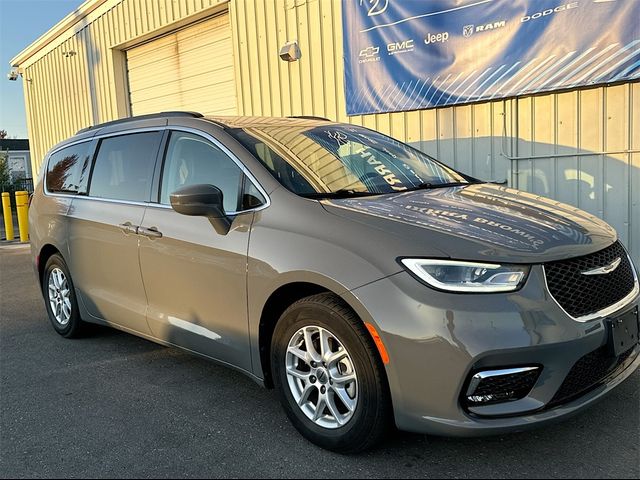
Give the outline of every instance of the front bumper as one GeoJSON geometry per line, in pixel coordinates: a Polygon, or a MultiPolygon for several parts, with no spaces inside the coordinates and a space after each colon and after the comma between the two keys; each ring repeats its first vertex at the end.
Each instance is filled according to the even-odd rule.
{"type": "MultiPolygon", "coordinates": [[[[359,315],[376,326],[390,357],[386,370],[393,401],[396,424],[401,430],[442,435],[473,436],[517,431],[556,420],[577,412],[600,398],[632,374],[640,365],[640,347],[636,347],[603,382],[565,403],[553,403],[554,398],[572,368],[582,357],[607,345],[608,335],[604,317],[587,322],[578,322],[569,317],[550,296],[545,286],[542,267],[533,267],[526,285],[520,291],[506,294],[462,295],[435,291],[421,284],[407,273],[402,272],[346,293],[351,304],[361,305],[359,315]],[[542,371],[531,392],[523,399],[468,410],[461,400],[468,387],[468,379],[473,372],[484,369],[497,369],[540,364],[542,371]]],[[[616,316],[638,306],[638,297],[610,316],[616,316]]]]}

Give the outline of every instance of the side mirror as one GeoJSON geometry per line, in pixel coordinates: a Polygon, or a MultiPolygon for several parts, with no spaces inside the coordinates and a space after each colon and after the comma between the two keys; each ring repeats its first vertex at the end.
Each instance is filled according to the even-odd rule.
{"type": "Polygon", "coordinates": [[[225,235],[229,232],[231,224],[230,218],[226,215],[223,205],[223,193],[218,187],[207,184],[197,184],[181,188],[170,195],[170,202],[173,209],[180,214],[191,216],[206,216],[218,234],[225,235]]]}

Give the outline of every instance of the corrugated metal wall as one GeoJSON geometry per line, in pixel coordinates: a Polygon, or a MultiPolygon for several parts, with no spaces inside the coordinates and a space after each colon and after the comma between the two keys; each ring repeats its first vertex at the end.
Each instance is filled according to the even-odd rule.
{"type": "MultiPolygon", "coordinates": [[[[248,115],[317,115],[371,127],[417,146],[459,169],[482,179],[509,181],[510,185],[574,204],[603,218],[616,228],[625,244],[632,247],[636,260],[640,260],[640,177],[640,154],[628,152],[640,149],[640,84],[636,83],[511,100],[416,112],[347,117],[345,111],[341,10],[341,0],[231,0],[230,8],[236,80],[238,113],[248,115]],[[299,41],[304,56],[299,62],[285,63],[278,58],[279,47],[294,38],[299,41]],[[502,153],[524,159],[509,161],[502,153]],[[551,156],[547,158],[527,160],[532,156],[551,156]],[[627,153],[590,154],[610,151],[627,153]]],[[[126,72],[122,70],[124,53],[114,48],[221,4],[225,0],[108,0],[107,7],[94,11],[74,35],[72,31],[61,44],[26,62],[25,87],[28,120],[36,170],[43,155],[52,145],[85,126],[127,115],[126,72]],[[74,57],[64,58],[64,51],[77,51],[74,57]]]]}

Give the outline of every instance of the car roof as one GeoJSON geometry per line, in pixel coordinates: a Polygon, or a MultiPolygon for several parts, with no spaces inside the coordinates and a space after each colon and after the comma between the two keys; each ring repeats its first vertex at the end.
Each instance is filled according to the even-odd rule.
{"type": "Polygon", "coordinates": [[[325,118],[308,116],[282,117],[243,116],[206,116],[205,119],[211,121],[224,127],[233,128],[262,127],[273,127],[310,126],[326,125],[328,123],[334,123],[325,118]]]}
{"type": "Polygon", "coordinates": [[[167,111],[158,113],[127,117],[87,127],[78,131],[76,135],[92,132],[108,127],[127,124],[133,124],[140,121],[184,118],[208,120],[222,127],[235,128],[266,126],[314,126],[320,124],[326,124],[329,120],[321,117],[305,116],[279,117],[243,116],[204,116],[200,113],[196,112],[180,111],[167,111]]]}
{"type": "Polygon", "coordinates": [[[77,131],[75,135],[64,140],[53,146],[48,153],[58,150],[69,144],[84,140],[88,141],[95,136],[103,132],[115,133],[121,128],[137,128],[143,125],[150,126],[149,122],[166,121],[165,125],[171,120],[189,119],[206,121],[216,125],[221,128],[280,127],[313,127],[336,123],[323,117],[310,116],[270,117],[262,116],[205,116],[198,112],[184,111],[166,111],[156,113],[127,117],[90,126],[77,131]]]}

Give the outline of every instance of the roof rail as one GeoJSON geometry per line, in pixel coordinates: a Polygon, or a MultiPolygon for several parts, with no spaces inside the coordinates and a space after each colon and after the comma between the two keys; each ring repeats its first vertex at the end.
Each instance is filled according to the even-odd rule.
{"type": "Polygon", "coordinates": [[[181,111],[166,111],[168,112],[163,112],[123,118],[87,127],[78,131],[76,135],[99,128],[141,120],[161,118],[172,117],[182,117],[203,118],[202,114],[197,112],[181,111]]]}
{"type": "Polygon", "coordinates": [[[323,117],[315,116],[308,116],[303,115],[299,116],[290,116],[286,118],[297,119],[317,120],[323,121],[327,121],[330,122],[331,120],[327,118],[323,117]]]}

